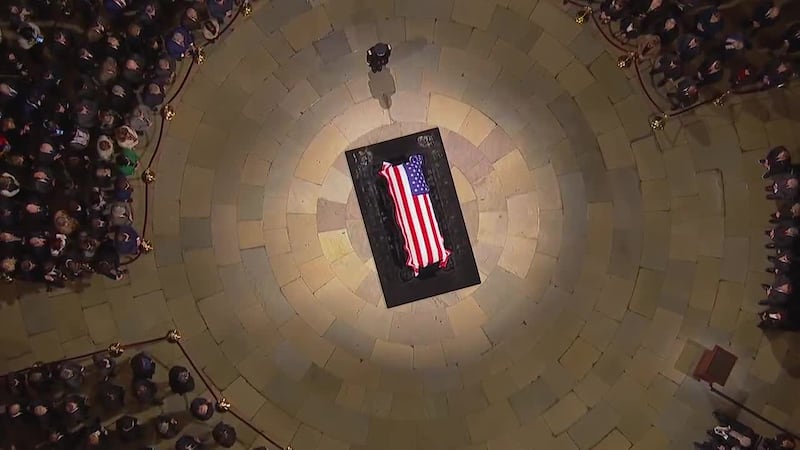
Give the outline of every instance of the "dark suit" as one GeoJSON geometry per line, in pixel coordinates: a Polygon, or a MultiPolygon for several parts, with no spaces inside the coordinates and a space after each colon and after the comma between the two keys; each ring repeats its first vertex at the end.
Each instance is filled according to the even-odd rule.
{"type": "Polygon", "coordinates": [[[184,395],[194,390],[195,384],[193,377],[186,367],[179,366],[173,366],[169,372],[169,381],[170,389],[177,394],[184,395]]]}
{"type": "Polygon", "coordinates": [[[197,397],[191,402],[190,407],[190,412],[193,417],[199,420],[203,421],[207,421],[213,416],[214,412],[214,407],[213,403],[206,399],[202,397],[197,397]],[[200,407],[204,405],[208,406],[206,412],[201,414],[200,407]]]}
{"type": "Polygon", "coordinates": [[[704,10],[697,16],[697,20],[695,28],[697,34],[707,39],[712,38],[719,34],[724,29],[724,22],[717,8],[711,8],[704,10]],[[719,19],[715,21],[711,21],[714,16],[719,15],[719,19]]]}
{"type": "Polygon", "coordinates": [[[201,441],[195,436],[184,435],[177,440],[175,444],[175,450],[200,450],[204,448],[201,441]]]}

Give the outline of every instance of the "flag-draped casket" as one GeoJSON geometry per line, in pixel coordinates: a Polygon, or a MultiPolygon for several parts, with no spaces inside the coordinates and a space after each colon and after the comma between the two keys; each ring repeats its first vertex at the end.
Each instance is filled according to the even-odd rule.
{"type": "Polygon", "coordinates": [[[447,264],[451,251],[445,248],[444,241],[430,198],[430,190],[423,171],[423,157],[419,153],[409,157],[407,162],[396,166],[384,161],[379,175],[387,180],[389,194],[393,200],[395,219],[404,239],[404,248],[406,255],[406,265],[411,269],[416,277],[421,269],[437,262],[440,268],[444,268],[447,264]]]}

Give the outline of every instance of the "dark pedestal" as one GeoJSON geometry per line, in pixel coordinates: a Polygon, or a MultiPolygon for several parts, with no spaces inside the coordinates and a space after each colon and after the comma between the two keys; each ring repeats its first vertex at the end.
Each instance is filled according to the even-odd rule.
{"type": "Polygon", "coordinates": [[[694,377],[700,380],[713,384],[724,386],[738,358],[733,354],[718,346],[704,352],[694,371],[694,377]]]}

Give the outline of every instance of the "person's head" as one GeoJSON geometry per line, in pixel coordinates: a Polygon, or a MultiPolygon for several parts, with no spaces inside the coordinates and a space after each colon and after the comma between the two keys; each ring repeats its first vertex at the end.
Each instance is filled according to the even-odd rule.
{"type": "Polygon", "coordinates": [[[109,36],[106,41],[107,45],[113,49],[119,49],[120,45],[120,43],[119,39],[115,36],[109,36]]]}
{"type": "Polygon", "coordinates": [[[209,409],[209,403],[205,402],[199,405],[197,409],[197,413],[200,415],[204,415],[208,413],[209,409]]]}
{"type": "Polygon", "coordinates": [[[15,416],[20,414],[22,408],[20,404],[18,403],[13,403],[9,405],[7,409],[7,413],[11,416],[15,416]]]}
{"type": "Polygon", "coordinates": [[[19,239],[15,234],[7,232],[3,232],[1,233],[0,234],[0,242],[11,242],[19,239]]]}
{"type": "Polygon", "coordinates": [[[194,7],[188,7],[185,12],[185,14],[186,18],[196,23],[199,19],[197,11],[194,7]]]}
{"type": "Polygon", "coordinates": [[[160,58],[158,61],[158,67],[162,70],[170,70],[171,68],[170,60],[166,58],[160,58]]]}
{"type": "Polygon", "coordinates": [[[6,159],[6,161],[9,165],[17,167],[24,165],[25,159],[22,155],[18,154],[9,154],[6,159]]]}
{"type": "Polygon", "coordinates": [[[156,83],[150,83],[147,88],[149,93],[153,95],[159,95],[163,92],[162,91],[161,87],[156,83]]]}
{"type": "Polygon", "coordinates": [[[44,238],[39,236],[35,236],[30,238],[28,242],[30,246],[37,248],[41,248],[47,245],[47,240],[44,238]]]}
{"type": "Polygon", "coordinates": [[[25,211],[30,214],[37,214],[41,212],[42,211],[42,207],[38,203],[32,202],[30,202],[25,205],[25,211]]]}
{"type": "Polygon", "coordinates": [[[88,439],[87,439],[89,444],[95,446],[99,445],[100,441],[100,435],[99,430],[88,435],[88,439]]]}
{"type": "Polygon", "coordinates": [[[20,270],[25,273],[29,273],[33,271],[37,266],[37,265],[32,259],[28,258],[25,258],[20,264],[20,270]]]}
{"type": "Polygon", "coordinates": [[[141,33],[141,26],[137,23],[133,23],[129,24],[127,28],[127,35],[131,37],[138,37],[141,33]]]}
{"type": "Polygon", "coordinates": [[[113,125],[115,118],[114,114],[109,110],[104,110],[99,113],[99,117],[100,121],[103,125],[113,125]]]}
{"type": "Polygon", "coordinates": [[[720,12],[715,10],[711,15],[710,18],[710,22],[712,23],[716,23],[720,21],[721,20],[721,16],[720,12]]]}
{"type": "Polygon", "coordinates": [[[175,31],[172,36],[172,40],[177,44],[181,46],[185,45],[185,39],[183,34],[178,31],[175,31]]]}
{"type": "Polygon", "coordinates": [[[49,412],[48,411],[47,407],[43,405],[38,405],[33,408],[33,414],[36,416],[40,417],[45,415],[49,412]]]}
{"type": "Polygon", "coordinates": [[[790,188],[797,188],[798,186],[798,179],[796,178],[789,178],[787,182],[787,186],[790,188]]]}
{"type": "Polygon", "coordinates": [[[157,430],[159,434],[165,435],[169,433],[169,430],[170,424],[168,420],[159,420],[157,423],[157,430]]]}
{"type": "Polygon", "coordinates": [[[5,83],[0,83],[0,94],[7,96],[9,96],[13,95],[11,86],[9,84],[5,83]]]}
{"type": "Polygon", "coordinates": [[[112,171],[110,168],[104,167],[100,167],[95,170],[95,176],[98,178],[110,178],[112,175],[112,171]]]}
{"type": "Polygon", "coordinates": [[[141,68],[136,60],[132,58],[128,58],[125,62],[125,66],[127,70],[136,71],[141,69],[141,68]]]}
{"type": "Polygon", "coordinates": [[[98,141],[98,147],[101,151],[106,152],[111,151],[113,147],[111,141],[107,139],[103,139],[98,141]]]}
{"type": "Polygon", "coordinates": [[[673,18],[667,18],[664,25],[664,30],[668,31],[676,28],[677,24],[677,21],[673,18]]]}
{"type": "Polygon", "coordinates": [[[68,414],[72,414],[78,411],[79,410],[79,406],[77,402],[73,400],[70,400],[65,403],[65,410],[68,414]]]}
{"type": "Polygon", "coordinates": [[[91,221],[91,224],[94,229],[102,229],[106,227],[106,223],[102,218],[98,217],[94,217],[91,221]]]}
{"type": "Polygon", "coordinates": [[[216,22],[217,21],[212,20],[208,20],[203,23],[204,32],[209,36],[215,36],[217,35],[219,31],[219,27],[216,22]]]}

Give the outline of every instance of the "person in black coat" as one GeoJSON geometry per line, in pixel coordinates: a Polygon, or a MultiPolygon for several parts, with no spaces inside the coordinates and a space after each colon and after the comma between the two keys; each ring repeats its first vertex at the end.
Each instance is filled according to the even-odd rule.
{"type": "Polygon", "coordinates": [[[123,442],[132,442],[138,439],[141,434],[141,429],[136,418],[128,415],[124,415],[115,421],[116,430],[123,442]]]}
{"type": "Polygon", "coordinates": [[[724,21],[720,12],[715,6],[704,10],[697,16],[695,26],[695,32],[702,37],[706,39],[711,39],[715,37],[720,33],[721,33],[724,27],[724,21]]]}
{"type": "Polygon", "coordinates": [[[673,82],[682,76],[683,66],[681,59],[676,53],[664,53],[658,58],[656,60],[650,72],[651,75],[663,74],[663,78],[656,85],[657,87],[661,87],[669,81],[673,82]]]}
{"type": "Polygon", "coordinates": [[[195,386],[194,380],[188,369],[182,366],[173,366],[169,372],[169,381],[170,389],[175,393],[179,395],[184,395],[194,390],[195,386]]]}
{"type": "Polygon", "coordinates": [[[214,404],[206,398],[202,397],[197,397],[191,402],[190,407],[190,412],[192,416],[198,420],[202,421],[206,421],[211,419],[214,414],[214,404]]]}
{"type": "Polygon", "coordinates": [[[781,88],[786,84],[793,75],[794,71],[790,63],[784,59],[776,59],[767,63],[762,73],[761,80],[762,89],[781,88]]]}
{"type": "Polygon", "coordinates": [[[765,231],[765,234],[772,240],[772,244],[767,244],[767,248],[780,248],[785,249],[793,247],[797,239],[800,235],[800,229],[792,223],[787,224],[779,224],[770,230],[765,231]]]}
{"type": "Polygon", "coordinates": [[[724,71],[724,65],[721,56],[717,54],[712,54],[702,61],[698,68],[696,76],[698,87],[716,83],[723,79],[724,71]]]}
{"type": "Polygon", "coordinates": [[[171,439],[178,435],[180,430],[179,423],[177,419],[173,417],[165,415],[160,415],[155,419],[154,423],[157,434],[163,439],[171,439]]]}
{"type": "Polygon", "coordinates": [[[391,55],[391,45],[381,42],[379,42],[367,50],[366,60],[373,73],[381,71],[388,63],[391,55]]]}
{"type": "Polygon", "coordinates": [[[751,19],[743,24],[743,28],[749,28],[753,33],[772,26],[780,19],[781,7],[771,0],[765,0],[760,3],[753,12],[751,19]]]}
{"type": "Polygon", "coordinates": [[[108,413],[113,413],[119,411],[124,405],[125,391],[123,387],[107,381],[102,383],[101,383],[98,389],[98,401],[108,413]]]}
{"type": "Polygon", "coordinates": [[[667,97],[672,104],[672,110],[677,110],[682,108],[686,108],[697,102],[699,95],[698,85],[690,78],[685,77],[677,82],[675,92],[667,92],[667,97]]]}
{"type": "Polygon", "coordinates": [[[795,53],[800,51],[800,22],[792,24],[784,33],[783,38],[783,49],[788,53],[795,53]]]}
{"type": "Polygon", "coordinates": [[[792,166],[791,163],[791,155],[785,146],[776,146],[769,150],[765,158],[758,161],[767,171],[762,176],[763,180],[775,175],[782,174],[790,171],[792,166]]]}
{"type": "Polygon", "coordinates": [[[759,301],[759,305],[775,306],[782,307],[786,306],[793,293],[793,287],[791,281],[786,275],[777,275],[772,285],[766,284],[762,284],[762,287],[765,291],[767,298],[759,301]]]}
{"type": "Polygon", "coordinates": [[[212,436],[215,442],[220,446],[224,448],[230,448],[235,445],[237,437],[236,432],[234,427],[223,422],[218,422],[212,430],[212,436]]]}
{"type": "Polygon", "coordinates": [[[66,387],[72,390],[79,390],[83,382],[84,376],[84,369],[82,365],[72,362],[65,362],[58,367],[58,376],[60,381],[65,384],[66,387]]]}
{"type": "Polygon", "coordinates": [[[789,223],[799,223],[800,219],[800,202],[782,202],[778,206],[777,212],[771,214],[769,222],[774,223],[788,222],[789,223]]]}
{"type": "Polygon", "coordinates": [[[764,188],[768,193],[765,197],[770,200],[792,201],[798,199],[798,186],[800,183],[797,178],[789,174],[776,175],[772,185],[764,188]]]}
{"type": "Polygon", "coordinates": [[[198,437],[191,435],[183,435],[176,441],[175,446],[175,450],[200,450],[204,448],[202,442],[198,437]]]}
{"type": "Polygon", "coordinates": [[[162,402],[156,398],[157,392],[157,387],[151,380],[144,378],[134,379],[132,385],[133,395],[141,404],[161,404],[162,402]]]}
{"type": "Polygon", "coordinates": [[[131,357],[130,364],[135,379],[150,379],[154,376],[156,369],[155,361],[145,352],[140,352],[131,357]]]}
{"type": "Polygon", "coordinates": [[[116,360],[107,352],[101,352],[93,355],[93,364],[98,373],[104,380],[108,380],[110,378],[115,374],[116,364],[116,360]]]}

